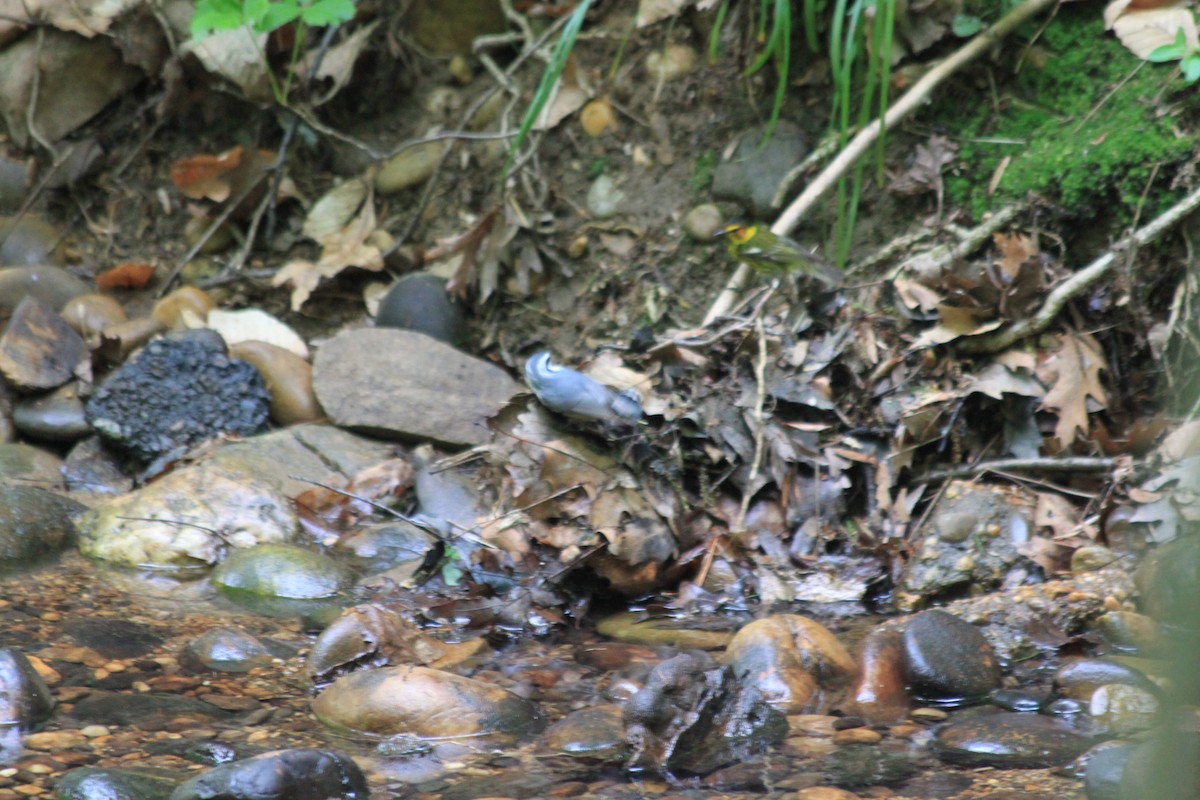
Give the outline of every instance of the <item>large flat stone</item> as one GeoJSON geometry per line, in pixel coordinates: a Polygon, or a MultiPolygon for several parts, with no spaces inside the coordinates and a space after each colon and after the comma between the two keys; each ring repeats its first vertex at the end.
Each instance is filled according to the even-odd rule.
{"type": "Polygon", "coordinates": [[[341,333],[321,347],[314,360],[313,383],[319,402],[334,424],[388,438],[399,439],[427,439],[451,445],[473,445],[487,441],[490,435],[486,423],[520,388],[501,368],[461,352],[424,334],[404,330],[362,329],[341,333]]]}

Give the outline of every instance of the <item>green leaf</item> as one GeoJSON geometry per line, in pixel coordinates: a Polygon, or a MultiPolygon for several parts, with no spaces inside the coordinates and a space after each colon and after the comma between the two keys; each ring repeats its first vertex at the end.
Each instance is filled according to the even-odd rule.
{"type": "Polygon", "coordinates": [[[983,27],[983,20],[977,16],[965,14],[960,14],[955,16],[952,22],[952,31],[954,35],[960,38],[967,38],[976,35],[983,27]]]}
{"type": "Polygon", "coordinates": [[[353,19],[356,12],[354,0],[316,0],[309,7],[304,10],[302,17],[305,24],[311,27],[319,27],[340,25],[353,19]]]}
{"type": "Polygon", "coordinates": [[[221,32],[235,29],[241,26],[244,20],[242,6],[239,0],[197,0],[195,10],[190,27],[191,37],[197,41],[214,32],[221,32]]]}
{"type": "Polygon", "coordinates": [[[267,15],[270,9],[274,4],[267,0],[243,0],[243,15],[244,21],[257,29],[261,25],[263,20],[267,15]]]}
{"type": "Polygon", "coordinates": [[[1200,54],[1192,53],[1185,57],[1181,63],[1181,68],[1183,76],[1186,82],[1190,84],[1200,80],[1200,54]]]}
{"type": "Polygon", "coordinates": [[[1182,59],[1186,53],[1186,49],[1176,44],[1159,46],[1146,56],[1146,60],[1153,63],[1161,63],[1178,60],[1182,59]]]}
{"type": "Polygon", "coordinates": [[[254,27],[258,34],[270,33],[291,23],[301,16],[302,10],[295,0],[283,0],[285,1],[271,3],[265,14],[254,27]]]}
{"type": "Polygon", "coordinates": [[[1189,50],[1183,29],[1178,29],[1173,43],[1169,45],[1162,45],[1151,52],[1146,58],[1146,60],[1154,63],[1160,63],[1182,59],[1187,55],[1189,50]]]}

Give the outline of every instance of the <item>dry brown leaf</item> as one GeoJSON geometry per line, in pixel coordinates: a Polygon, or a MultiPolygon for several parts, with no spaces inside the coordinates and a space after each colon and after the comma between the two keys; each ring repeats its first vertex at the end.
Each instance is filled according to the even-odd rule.
{"type": "Polygon", "coordinates": [[[1037,505],[1035,513],[1035,524],[1038,529],[1049,529],[1052,533],[1052,537],[1057,540],[1067,538],[1077,533],[1080,519],[1079,510],[1061,495],[1047,492],[1038,492],[1037,497],[1037,505]]]}
{"type": "Polygon", "coordinates": [[[989,365],[976,375],[966,375],[967,381],[965,392],[970,393],[978,392],[1000,400],[1006,393],[1029,397],[1043,397],[1047,390],[1036,380],[1031,371],[1013,370],[1001,363],[996,362],[989,365]]]}
{"type": "Polygon", "coordinates": [[[1131,6],[1113,20],[1110,27],[1124,46],[1140,58],[1145,59],[1157,48],[1175,43],[1179,31],[1183,31],[1185,42],[1190,49],[1200,47],[1194,15],[1190,8],[1177,4],[1158,8],[1135,8],[1131,6]]]}
{"type": "Polygon", "coordinates": [[[1055,434],[1062,447],[1068,447],[1074,440],[1078,430],[1089,431],[1087,400],[1091,398],[1100,408],[1107,407],[1107,395],[1100,381],[1100,371],[1105,368],[1103,353],[1094,338],[1087,334],[1064,334],[1059,336],[1059,347],[1037,369],[1037,376],[1049,389],[1042,403],[1042,408],[1057,411],[1059,415],[1055,434]]]}
{"type": "Polygon", "coordinates": [[[998,232],[993,236],[995,245],[1001,256],[993,262],[1010,278],[1015,278],[1022,264],[1038,255],[1038,251],[1031,237],[1023,234],[1013,234],[998,232]]]}
{"type": "Polygon", "coordinates": [[[888,188],[891,192],[905,196],[913,196],[935,191],[940,197],[942,192],[942,170],[955,160],[959,147],[943,136],[932,136],[927,145],[917,145],[912,165],[906,172],[892,180],[888,188]]]}
{"type": "Polygon", "coordinates": [[[376,229],[376,221],[373,199],[369,193],[358,214],[343,228],[328,234],[322,243],[323,249],[319,262],[313,262],[300,259],[289,262],[272,278],[271,284],[276,287],[289,282],[293,288],[291,299],[292,310],[297,312],[321,282],[338,274],[346,268],[355,267],[376,271],[382,270],[384,265],[382,251],[375,245],[367,242],[376,229]]]}
{"type": "Polygon", "coordinates": [[[893,281],[893,287],[906,307],[912,310],[919,310],[925,313],[930,313],[937,309],[938,305],[944,301],[944,295],[921,283],[905,278],[898,278],[893,281]]]}
{"type": "Polygon", "coordinates": [[[177,161],[171,167],[170,172],[172,181],[182,194],[191,199],[207,199],[220,202],[243,193],[250,184],[261,179],[267,170],[274,162],[277,154],[268,150],[250,150],[237,146],[218,155],[199,155],[177,161]]]}

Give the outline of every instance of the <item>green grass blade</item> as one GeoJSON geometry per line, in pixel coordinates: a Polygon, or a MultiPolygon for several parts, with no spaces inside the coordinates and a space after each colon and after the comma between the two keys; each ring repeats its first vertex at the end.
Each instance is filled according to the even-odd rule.
{"type": "Polygon", "coordinates": [[[503,179],[506,180],[517,153],[551,96],[555,85],[561,76],[571,53],[591,0],[581,0],[564,26],[562,33],[551,56],[551,60],[543,74],[532,101],[523,119],[522,124],[509,150],[503,170],[503,179]]]}

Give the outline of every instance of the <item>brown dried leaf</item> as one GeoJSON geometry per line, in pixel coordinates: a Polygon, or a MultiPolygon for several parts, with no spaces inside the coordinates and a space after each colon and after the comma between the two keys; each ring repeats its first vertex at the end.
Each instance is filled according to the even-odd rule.
{"type": "Polygon", "coordinates": [[[1087,432],[1089,428],[1087,400],[1091,399],[1102,408],[1107,407],[1107,395],[1100,381],[1100,371],[1105,368],[1103,353],[1094,338],[1087,334],[1064,334],[1059,336],[1059,347],[1037,369],[1038,377],[1049,389],[1042,403],[1042,408],[1057,411],[1060,416],[1054,433],[1063,448],[1073,443],[1078,429],[1087,432]]]}
{"type": "Polygon", "coordinates": [[[904,173],[892,180],[888,188],[893,193],[905,196],[914,196],[933,191],[941,195],[943,186],[941,174],[944,168],[955,160],[959,147],[943,136],[932,136],[927,146],[918,144],[912,166],[904,173]]]}
{"type": "Polygon", "coordinates": [[[1183,31],[1186,45],[1193,50],[1200,46],[1195,19],[1190,8],[1177,4],[1158,8],[1128,8],[1112,21],[1110,27],[1122,44],[1139,58],[1147,59],[1152,52],[1161,46],[1174,44],[1179,31],[1183,31]]]}
{"type": "Polygon", "coordinates": [[[327,233],[322,243],[323,249],[319,262],[315,262],[299,259],[289,262],[271,279],[272,286],[279,286],[289,282],[292,286],[291,306],[293,311],[298,311],[311,294],[322,281],[335,276],[345,269],[355,267],[376,271],[382,270],[384,265],[382,251],[375,245],[367,242],[376,229],[376,221],[373,199],[369,194],[357,214],[344,228],[327,233]]]}

